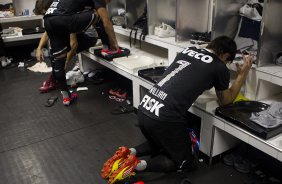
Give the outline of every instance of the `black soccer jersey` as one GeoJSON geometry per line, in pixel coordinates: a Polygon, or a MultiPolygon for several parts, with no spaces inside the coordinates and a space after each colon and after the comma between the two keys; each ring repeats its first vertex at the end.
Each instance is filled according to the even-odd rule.
{"type": "Polygon", "coordinates": [[[45,15],[45,16],[60,15],[71,15],[82,11],[85,10],[86,7],[97,8],[97,9],[101,7],[106,7],[106,3],[105,0],[54,0],[50,7],[47,11],[45,15]]]}
{"type": "Polygon", "coordinates": [[[198,49],[194,48],[187,48],[176,56],[174,61],[168,68],[159,82],[151,88],[147,94],[145,95],[140,103],[139,108],[143,113],[156,120],[173,122],[178,121],[185,121],[187,111],[197,98],[205,91],[213,87],[217,90],[221,91],[229,88],[230,72],[224,63],[218,59],[218,57],[204,49],[198,49]]]}

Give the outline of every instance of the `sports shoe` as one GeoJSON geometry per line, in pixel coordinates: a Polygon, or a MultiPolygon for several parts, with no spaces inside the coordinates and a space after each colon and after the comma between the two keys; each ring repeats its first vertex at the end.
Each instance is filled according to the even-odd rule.
{"type": "Polygon", "coordinates": [[[3,57],[1,61],[1,65],[3,68],[9,65],[9,63],[10,65],[13,59],[11,58],[9,58],[3,57]]]}
{"type": "Polygon", "coordinates": [[[123,89],[117,88],[113,89],[110,89],[109,92],[109,98],[117,101],[118,102],[123,102],[127,97],[127,92],[122,90],[123,89]]]}
{"type": "Polygon", "coordinates": [[[161,38],[174,37],[175,35],[175,29],[173,29],[170,25],[166,24],[164,24],[160,27],[159,28],[159,29],[157,33],[157,36],[161,38]]]}
{"type": "Polygon", "coordinates": [[[4,60],[1,60],[1,65],[3,68],[7,66],[7,64],[6,59],[2,59],[4,60]]]}
{"type": "Polygon", "coordinates": [[[124,26],[125,24],[125,16],[116,15],[118,16],[113,16],[112,19],[113,24],[119,26],[124,26]]]}
{"type": "Polygon", "coordinates": [[[128,155],[128,156],[122,163],[119,168],[110,175],[108,184],[112,184],[121,180],[125,180],[124,179],[133,175],[135,175],[135,171],[134,173],[135,168],[140,161],[135,155],[128,155]]]}
{"type": "Polygon", "coordinates": [[[63,98],[63,103],[65,106],[69,106],[71,102],[72,102],[77,99],[78,95],[75,93],[71,93],[71,97],[69,98],[63,98]]]}
{"type": "Polygon", "coordinates": [[[112,88],[114,89],[110,89],[108,93],[109,93],[109,98],[111,99],[115,99],[115,98],[117,94],[120,89],[118,88],[112,88]]]}
{"type": "Polygon", "coordinates": [[[234,162],[234,168],[238,171],[242,173],[249,173],[251,170],[251,162],[247,159],[243,159],[237,162],[234,162]]]}
{"type": "Polygon", "coordinates": [[[12,63],[13,58],[6,58],[6,64],[8,65],[12,63]]]}
{"type": "Polygon", "coordinates": [[[206,42],[210,42],[211,37],[211,33],[209,32],[193,32],[195,33],[191,33],[190,36],[191,40],[197,43],[198,44],[202,43],[203,44],[206,42]]]}
{"type": "Polygon", "coordinates": [[[107,160],[103,166],[102,170],[101,171],[102,178],[106,179],[115,171],[116,171],[123,162],[127,157],[130,153],[130,150],[126,147],[120,147],[111,158],[107,160]]]}
{"type": "Polygon", "coordinates": [[[99,70],[95,70],[97,71],[92,71],[89,73],[84,75],[84,76],[86,80],[87,81],[93,84],[100,84],[104,81],[103,72],[99,70]]]}
{"type": "Polygon", "coordinates": [[[57,82],[53,81],[52,75],[50,75],[46,81],[44,81],[42,85],[39,89],[40,92],[42,93],[46,93],[52,90],[54,90],[58,88],[59,86],[59,84],[57,82]]]}
{"type": "Polygon", "coordinates": [[[154,35],[158,36],[159,32],[159,30],[163,29],[164,23],[162,22],[163,23],[159,26],[156,26],[154,29],[154,35]]]}
{"type": "Polygon", "coordinates": [[[127,92],[122,90],[118,90],[116,93],[116,97],[115,100],[119,102],[123,102],[127,97],[127,92]]]}
{"type": "Polygon", "coordinates": [[[229,166],[234,166],[234,164],[240,162],[243,158],[241,155],[233,153],[232,153],[225,155],[223,158],[224,165],[225,164],[229,166]]]}

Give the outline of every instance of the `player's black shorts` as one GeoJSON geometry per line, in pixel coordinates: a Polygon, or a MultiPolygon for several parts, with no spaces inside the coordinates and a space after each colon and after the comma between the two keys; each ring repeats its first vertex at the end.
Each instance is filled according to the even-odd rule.
{"type": "Polygon", "coordinates": [[[163,150],[171,159],[175,161],[179,169],[185,160],[188,164],[193,160],[191,146],[191,142],[187,128],[187,122],[164,122],[155,120],[149,117],[143,113],[139,109],[138,114],[138,121],[142,132],[147,139],[153,147],[163,150]]]}
{"type": "Polygon", "coordinates": [[[91,47],[94,47],[96,45],[97,41],[97,37],[93,37],[93,36],[86,33],[80,33],[78,34],[77,35],[77,40],[78,46],[76,50],[76,53],[79,53],[91,47]]]}
{"type": "Polygon", "coordinates": [[[73,14],[73,15],[51,16],[44,17],[44,25],[50,41],[51,48],[51,52],[54,56],[59,55],[62,53],[69,51],[70,47],[70,34],[73,33],[79,33],[84,31],[87,30],[92,23],[95,17],[94,11],[90,10],[92,11],[86,11],[79,13],[73,14]]]}

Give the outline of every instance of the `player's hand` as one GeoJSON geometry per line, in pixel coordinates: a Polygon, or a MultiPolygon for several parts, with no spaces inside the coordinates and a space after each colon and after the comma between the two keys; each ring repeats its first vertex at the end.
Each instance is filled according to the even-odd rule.
{"type": "Polygon", "coordinates": [[[113,45],[115,46],[111,46],[111,50],[115,50],[115,51],[119,50],[119,45],[113,45]]]}
{"type": "Polygon", "coordinates": [[[43,55],[42,49],[36,49],[36,58],[38,62],[42,62],[44,60],[43,55]]]}
{"type": "Polygon", "coordinates": [[[248,73],[252,66],[252,64],[254,56],[252,55],[243,55],[243,59],[244,63],[242,64],[240,64],[236,63],[237,69],[237,71],[238,75],[242,75],[246,76],[248,73]]]}

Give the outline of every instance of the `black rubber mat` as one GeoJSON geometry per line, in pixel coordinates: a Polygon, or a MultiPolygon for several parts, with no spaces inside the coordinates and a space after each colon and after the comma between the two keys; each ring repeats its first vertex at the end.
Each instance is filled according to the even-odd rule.
{"type": "Polygon", "coordinates": [[[130,117],[127,114],[127,117],[120,117],[115,120],[106,122],[98,125],[89,127],[65,134],[12,151],[0,155],[0,170],[7,170],[8,176],[0,174],[1,183],[49,183],[56,184],[71,183],[75,184],[80,183],[106,183],[100,176],[100,170],[105,160],[121,145],[127,144],[132,147],[133,143],[142,141],[139,130],[130,123],[127,119],[136,120],[135,114],[130,117]],[[124,135],[124,129],[128,129],[128,134],[124,135]],[[131,137],[129,140],[127,136],[131,137]]]}
{"type": "MultiPolygon", "coordinates": [[[[48,74],[39,74],[16,68],[0,69],[0,172],[0,183],[7,184],[96,184],[107,184],[100,176],[100,170],[103,164],[116,150],[120,145],[125,145],[130,147],[141,143],[145,140],[138,127],[134,125],[138,122],[134,113],[118,115],[111,115],[111,111],[118,104],[108,98],[107,92],[113,81],[108,81],[101,85],[88,85],[89,91],[82,91],[78,93],[79,97],[77,102],[69,107],[63,107],[61,97],[58,91],[52,92],[52,94],[40,94],[37,89],[48,74]],[[44,103],[50,95],[58,95],[59,99],[54,106],[48,108],[44,107],[44,103]]],[[[209,167],[202,163],[196,172],[191,173],[191,180],[199,184],[203,183],[236,184],[242,183],[242,176],[232,169],[219,163],[215,166],[209,167]]],[[[138,176],[144,180],[146,184],[179,184],[179,177],[177,173],[163,174],[149,173],[145,173],[138,176]]]]}
{"type": "Polygon", "coordinates": [[[267,104],[265,104],[261,102],[255,101],[240,101],[235,103],[223,106],[216,108],[216,112],[215,114],[223,118],[228,120],[232,123],[239,126],[248,131],[259,137],[264,139],[268,139],[277,135],[281,133],[282,131],[282,125],[280,125],[274,128],[265,128],[252,121],[250,118],[253,112],[260,112],[265,110],[270,106],[267,104]]]}
{"type": "Polygon", "coordinates": [[[152,68],[144,69],[138,71],[138,76],[140,76],[145,79],[153,83],[157,83],[161,78],[163,74],[167,68],[167,67],[162,66],[160,67],[156,67],[152,68]]]}
{"type": "MultiPolygon", "coordinates": [[[[0,96],[1,102],[1,118],[2,120],[0,124],[1,127],[0,132],[1,139],[0,140],[0,152],[17,147],[49,138],[50,137],[58,135],[88,126],[96,123],[100,123],[111,118],[100,113],[94,116],[95,108],[90,108],[92,101],[86,106],[83,105],[79,106],[79,102],[70,107],[66,108],[62,104],[61,96],[58,91],[52,94],[59,96],[58,102],[51,108],[47,108],[43,105],[50,95],[51,94],[39,94],[38,87],[41,83],[41,81],[37,79],[35,74],[34,79],[22,80],[22,79],[15,82],[4,85],[0,96]]],[[[92,93],[86,98],[82,95],[78,101],[89,101],[90,98],[96,103],[104,99],[96,93],[92,93]],[[92,96],[97,96],[97,100],[93,99],[92,96]]],[[[99,107],[106,109],[102,106],[99,107]]]]}

